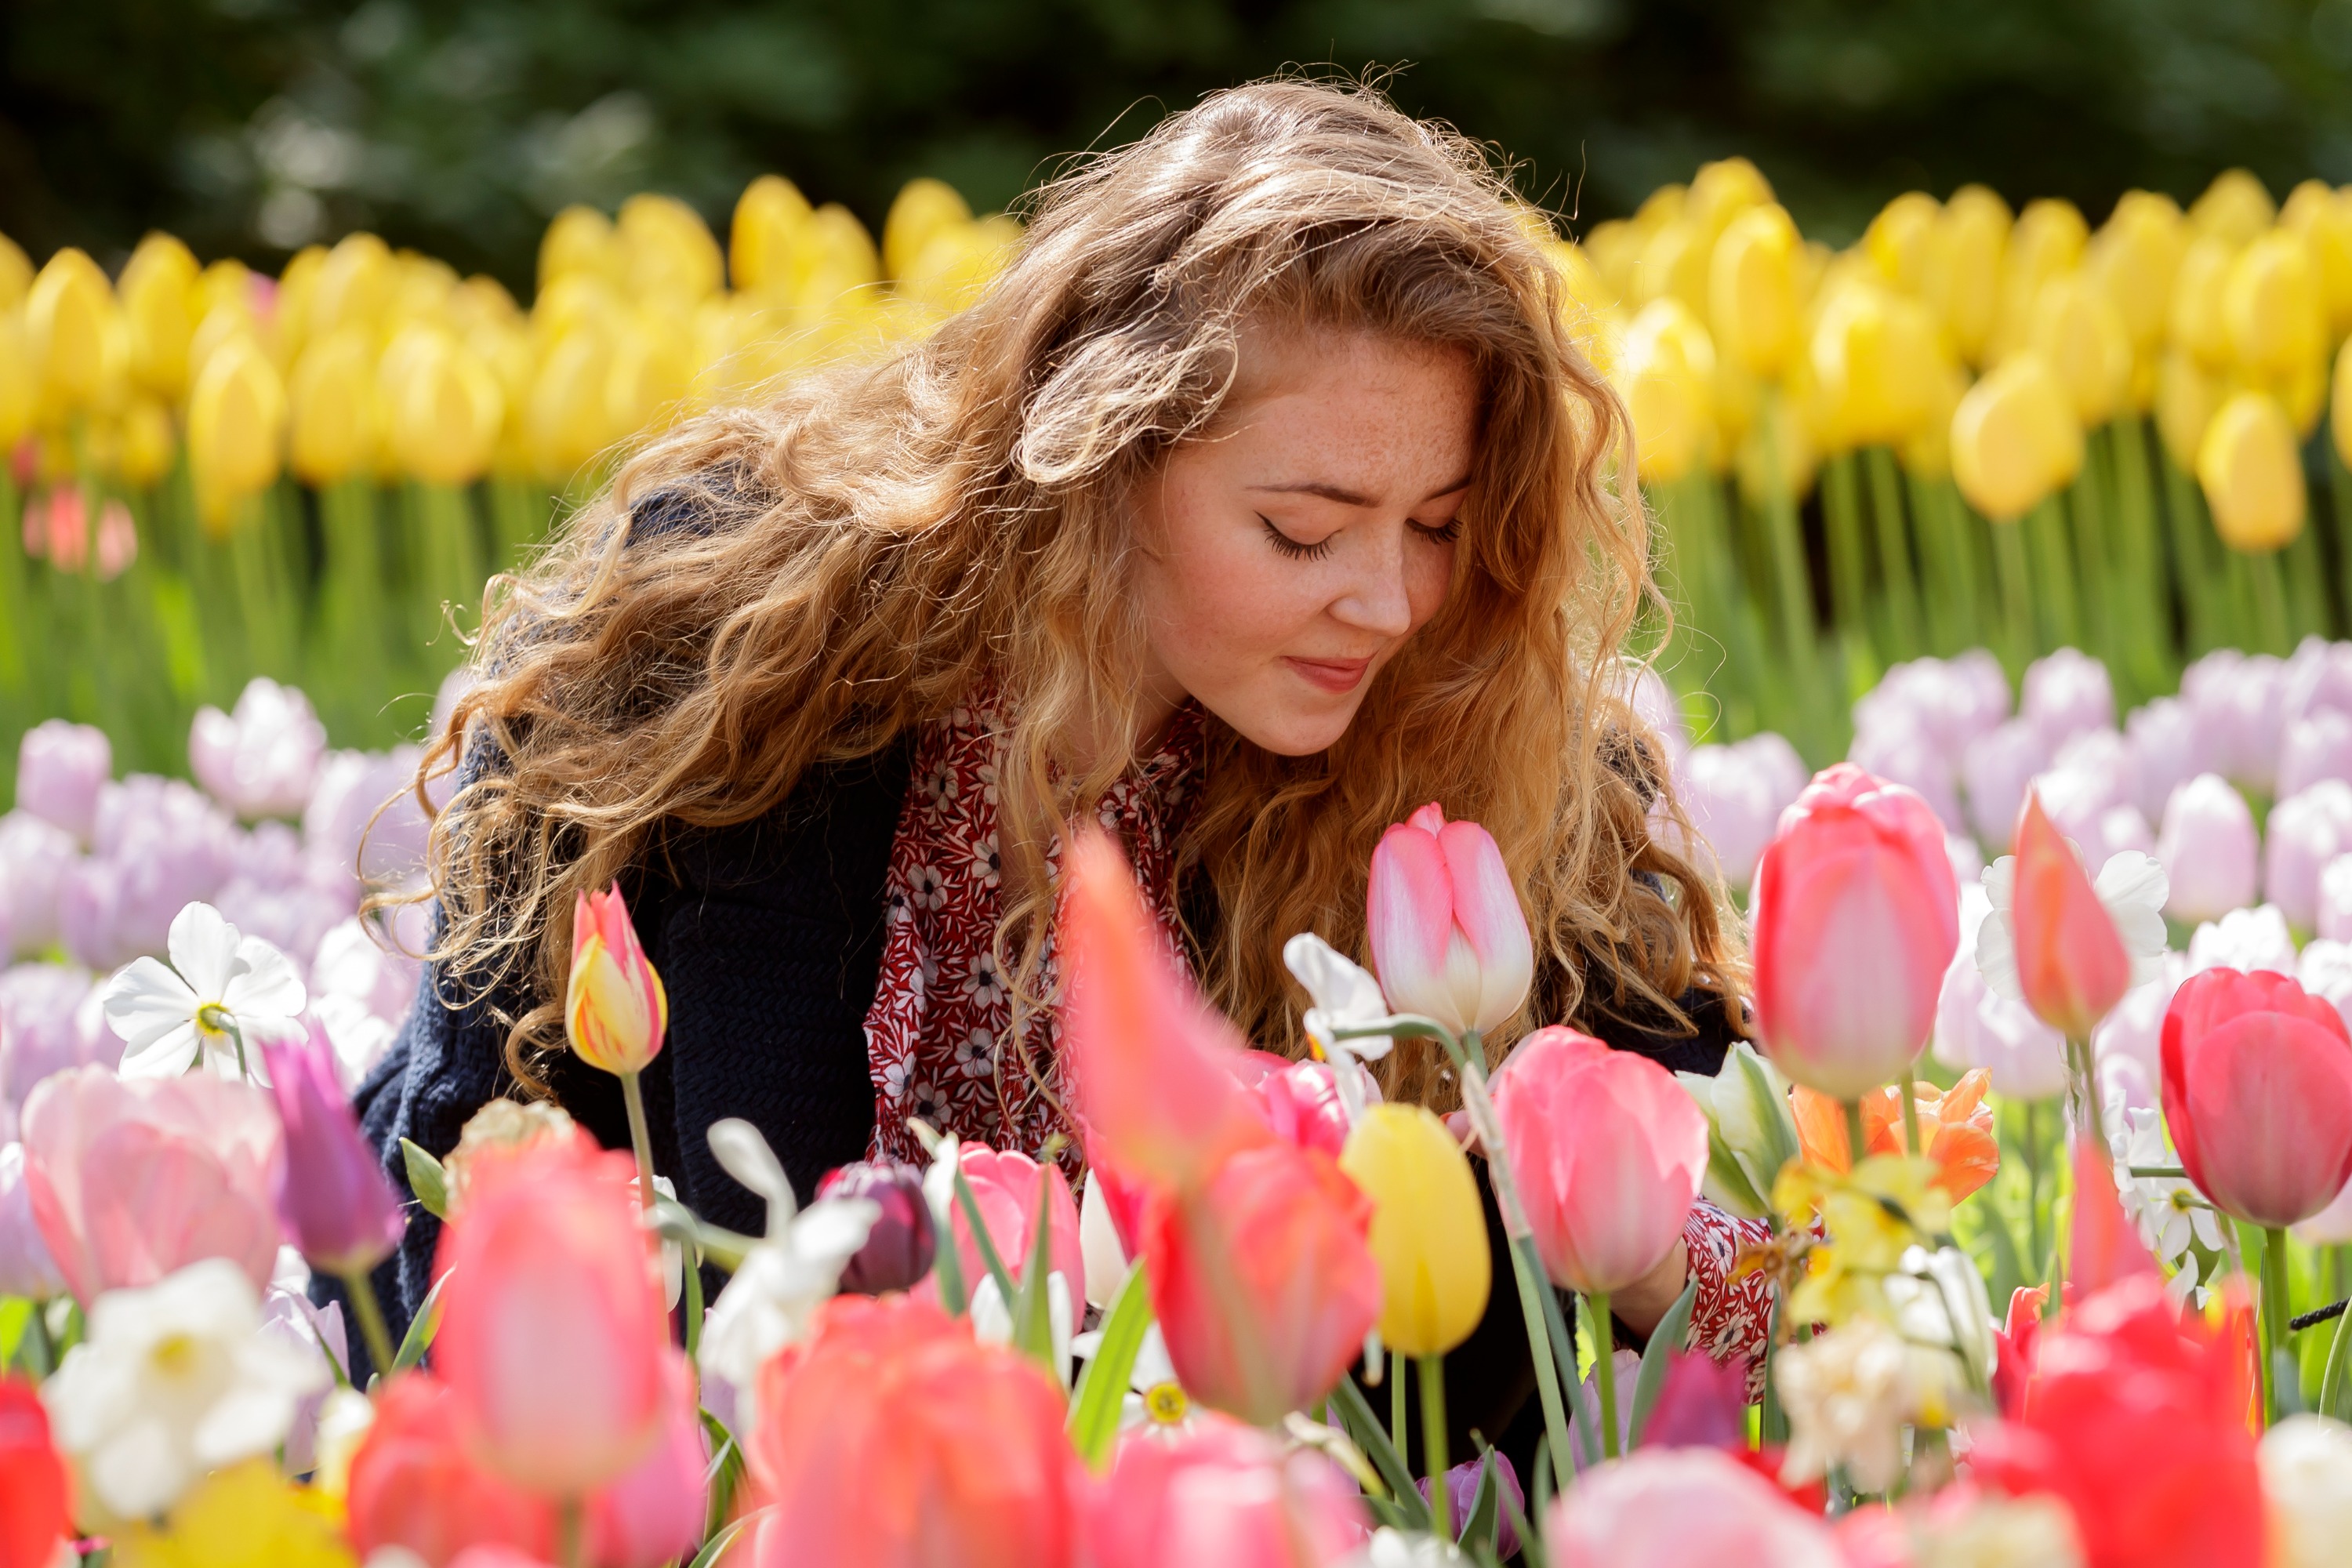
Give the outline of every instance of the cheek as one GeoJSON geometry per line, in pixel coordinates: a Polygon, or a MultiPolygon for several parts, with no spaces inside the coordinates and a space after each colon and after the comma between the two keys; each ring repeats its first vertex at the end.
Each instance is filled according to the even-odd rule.
{"type": "Polygon", "coordinates": [[[1418,630],[1438,613],[1449,594],[1458,545],[1450,542],[1436,548],[1417,541],[1410,541],[1404,586],[1413,628],[1418,630]]]}

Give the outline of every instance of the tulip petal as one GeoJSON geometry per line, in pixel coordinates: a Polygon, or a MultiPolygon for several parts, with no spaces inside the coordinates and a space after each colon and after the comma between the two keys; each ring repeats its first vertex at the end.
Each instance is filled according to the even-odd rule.
{"type": "Polygon", "coordinates": [[[1452,889],[1454,920],[1478,962],[1479,999],[1473,1026],[1483,1033],[1497,1027],[1517,1013],[1533,983],[1534,957],[1530,932],[1507,866],[1492,836],[1478,824],[1460,821],[1447,824],[1438,837],[1452,889]]]}
{"type": "Polygon", "coordinates": [[[1471,1019],[1454,1008],[1447,981],[1447,953],[1454,932],[1453,889],[1438,838],[1408,824],[1387,828],[1372,856],[1368,884],[1368,936],[1380,982],[1391,1004],[1400,1010],[1423,1012],[1458,1033],[1468,1028],[1471,1019]]]}

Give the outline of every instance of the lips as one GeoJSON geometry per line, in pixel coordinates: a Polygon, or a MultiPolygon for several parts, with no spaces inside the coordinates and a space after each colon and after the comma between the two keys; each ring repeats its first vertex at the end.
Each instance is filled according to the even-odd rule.
{"type": "Polygon", "coordinates": [[[1372,662],[1370,658],[1350,659],[1312,659],[1289,656],[1283,661],[1310,684],[1333,694],[1342,694],[1353,690],[1364,679],[1372,662]]]}

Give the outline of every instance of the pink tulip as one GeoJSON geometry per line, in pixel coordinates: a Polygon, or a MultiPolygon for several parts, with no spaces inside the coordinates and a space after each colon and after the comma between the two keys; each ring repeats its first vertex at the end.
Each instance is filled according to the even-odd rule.
{"type": "Polygon", "coordinates": [[[2267,792],[2272,788],[2284,721],[2285,684],[2282,661],[2268,655],[2246,655],[2225,649],[2204,656],[2182,673],[2181,699],[2196,718],[2200,747],[2213,769],[2233,780],[2267,792]]]}
{"type": "Polygon", "coordinates": [[[1779,836],[1764,855],[1750,903],[1758,1026],[1771,1058],[1791,1079],[1840,1100],[1852,1100],[1899,1075],[1924,1046],[1933,1026],[1940,983],[1958,944],[1958,892],[1939,822],[1916,795],[1840,763],[1820,774],[1784,816],[1779,836]]]}
{"type": "Polygon", "coordinates": [[[1065,1079],[1086,1130],[1088,1158],[1134,1180],[1181,1185],[1196,1184],[1225,1152],[1267,1139],[1265,1126],[1234,1073],[1244,1044],[1231,1025],[1202,1001],[1176,969],[1118,847],[1106,835],[1090,828],[1079,834],[1066,854],[1064,898],[1057,934],[1068,990],[1061,1024],[1065,1079]]]}
{"type": "Polygon", "coordinates": [[[192,771],[207,792],[238,816],[247,818],[298,816],[305,805],[326,752],[326,732],[302,692],[258,675],[247,683],[231,714],[208,706],[199,710],[192,726],[189,752],[192,771]]]}
{"type": "Polygon", "coordinates": [[[1092,1568],[1319,1568],[1337,1563],[1363,1543],[1370,1524],[1354,1485],[1322,1454],[1290,1447],[1266,1432],[1205,1412],[1172,1438],[1139,1431],[1122,1440],[1109,1474],[1087,1508],[1087,1533],[1092,1568]]]}
{"type": "MultiPolygon", "coordinates": [[[[1045,1200],[1049,1219],[1049,1270],[1063,1273],[1074,1306],[1086,1299],[1077,1208],[1057,1167],[1042,1165],[1024,1153],[967,1144],[961,1147],[960,1164],[999,1258],[1016,1285],[1024,1279],[1033,1247],[1041,1183],[1047,1183],[1045,1200]]],[[[950,1205],[950,1228],[968,1292],[989,1275],[960,1200],[950,1205]]]]}
{"type": "Polygon", "coordinates": [[[2040,1019],[2070,1038],[2085,1039],[2131,987],[2133,962],[2115,922],[2074,850],[2042,810],[2038,796],[2029,795],[2016,832],[2011,916],[2016,967],[2025,1003],[2040,1019]]]}
{"type": "Polygon", "coordinates": [[[1708,1124],[1705,1114],[1666,1070],[1643,1057],[1614,1051],[1574,1031],[1552,1026],[1521,1040],[1493,1080],[1493,1095],[1515,1178],[1546,1269],[1558,1283],[1580,1292],[1612,1293],[1641,1279],[1667,1257],[1680,1235],[1708,1165],[1708,1124]]]}
{"type": "Polygon", "coordinates": [[[1747,888],[1781,809],[1794,797],[1778,798],[1779,780],[1743,746],[1701,745],[1687,752],[1675,773],[1675,797],[1725,881],[1734,888],[1747,888]]]}
{"type": "Polygon", "coordinates": [[[2126,721],[2127,743],[2130,749],[2137,804],[2147,819],[2159,821],[2174,789],[2209,768],[2193,713],[2177,698],[2159,698],[2133,711],[2126,721]]]}
{"type": "Polygon", "coordinates": [[[1256,1091],[1269,1126],[1278,1138],[1302,1147],[1317,1149],[1336,1159],[1345,1143],[1350,1127],[1331,1066],[1317,1062],[1286,1063],[1281,1070],[1268,1073],[1258,1084],[1256,1091]]]}
{"type": "Polygon", "coordinates": [[[1998,843],[2007,837],[2032,778],[2049,765],[2054,750],[2032,723],[2025,719],[2009,720],[1970,741],[1962,752],[1961,770],[1970,821],[1979,838],[1998,843]]]}
{"type": "Polygon", "coordinates": [[[110,777],[112,750],[103,730],[53,718],[26,731],[20,742],[16,797],[19,807],[69,832],[77,839],[88,843],[94,832],[100,787],[110,777]]]}
{"type": "Polygon", "coordinates": [[[656,1446],[667,1415],[668,1325],[648,1233],[640,1226],[628,1156],[589,1150],[571,1141],[550,1141],[486,1153],[468,1167],[465,1206],[443,1235],[436,1273],[446,1280],[434,1360],[455,1394],[456,1411],[482,1464],[520,1487],[549,1498],[582,1498],[625,1474],[656,1446]]]}
{"type": "Polygon", "coordinates": [[[21,1143],[0,1144],[0,1297],[16,1297],[40,1302],[66,1292],[67,1284],[55,1263],[33,1214],[30,1193],[25,1180],[25,1154],[21,1143]]]}
{"type": "Polygon", "coordinates": [[[2055,749],[2080,733],[2115,726],[2116,704],[2111,679],[2103,662],[2079,650],[2063,647],[2035,662],[2027,669],[2022,684],[2020,712],[2055,749]]]}
{"type": "Polygon", "coordinates": [[[1368,895],[1369,934],[1376,972],[1390,1003],[1400,1010],[1433,1017],[1457,1036],[1491,1031],[1517,1015],[1533,982],[1533,944],[1510,876],[1492,836],[1474,822],[1448,822],[1433,802],[1386,831],[1371,858],[1368,895]]]}
{"type": "Polygon", "coordinates": [[[2319,884],[2322,868],[2339,854],[2352,850],[2352,783],[2327,778],[2275,803],[2269,816],[2264,857],[2263,893],[2268,901],[2277,905],[2291,923],[2307,930],[2316,925],[2319,908],[2319,884]]]}
{"type": "Polygon", "coordinates": [[[59,905],[64,884],[80,856],[71,833],[29,812],[19,810],[0,816],[0,965],[12,952],[33,957],[59,939],[59,905]]]}
{"type": "Polygon", "coordinates": [[[2258,834],[2251,810],[2237,790],[2219,774],[2200,774],[2176,791],[2166,807],[2158,851],[2171,884],[2165,913],[2184,921],[2215,921],[2230,910],[2252,903],[2256,889],[2258,834]]]}
{"type": "Polygon", "coordinates": [[[2166,1123],[2191,1183],[2226,1214],[2265,1227],[2287,1226],[2319,1214],[2352,1179],[2352,1036],[2336,1009],[2282,973],[2215,969],[2190,977],[2177,993],[2165,1019],[2162,1050],[2162,1097],[2166,1123]]]}
{"type": "Polygon", "coordinates": [[[1709,1447],[1644,1447],[1626,1458],[1587,1473],[1552,1506],[1549,1560],[1559,1568],[1714,1568],[1735,1563],[1745,1568],[1831,1568],[1842,1559],[1829,1526],[1752,1468],[1720,1449],[1709,1447]]]}
{"type": "Polygon", "coordinates": [[[47,1079],[29,1097],[22,1118],[33,1213],[59,1269],[85,1307],[108,1289],[149,1285],[194,1261],[220,1256],[237,1265],[260,1292],[270,1279],[281,1236],[271,1194],[283,1152],[278,1121],[267,1089],[204,1075],[122,1082],[102,1067],[89,1066],[47,1079]]]}
{"type": "Polygon", "coordinates": [[[1849,750],[1849,762],[1887,783],[1898,784],[1919,795],[1949,833],[1964,833],[1968,825],[1960,805],[1954,765],[1938,745],[1906,715],[1902,722],[1882,724],[1858,732],[1849,750]]]}
{"type": "Polygon", "coordinates": [[[2352,781],[2352,715],[2332,710],[2322,710],[2288,725],[2281,753],[2276,784],[2281,798],[2293,795],[2325,779],[2352,781]]]}
{"type": "Polygon", "coordinates": [[[708,1502],[706,1483],[709,1457],[691,1368],[681,1352],[666,1358],[666,1410],[654,1451],[588,1500],[586,1523],[592,1560],[597,1568],[654,1568],[687,1558],[701,1537],[708,1502]]]}
{"type": "Polygon", "coordinates": [[[1381,1305],[1381,1278],[1368,1242],[1372,1205],[1328,1156],[1286,1143],[1271,1142],[1230,1155],[1197,1192],[1156,1194],[1145,1214],[1140,1247],[1155,1310],[1171,1362],[1184,1388],[1202,1403],[1263,1426],[1325,1397],[1358,1354],[1381,1305]]]}

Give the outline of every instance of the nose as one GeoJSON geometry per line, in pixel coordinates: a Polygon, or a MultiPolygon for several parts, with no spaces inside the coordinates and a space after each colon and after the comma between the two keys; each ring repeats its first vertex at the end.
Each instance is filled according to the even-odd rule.
{"type": "Polygon", "coordinates": [[[1376,531],[1377,541],[1361,552],[1358,568],[1329,610],[1341,624],[1387,638],[1402,637],[1412,629],[1412,608],[1406,584],[1404,529],[1401,526],[1376,531]]]}

